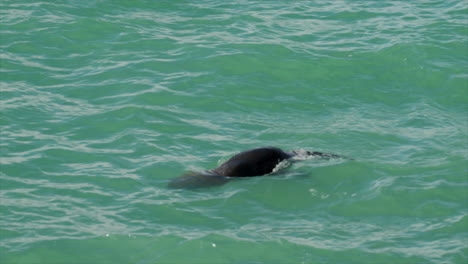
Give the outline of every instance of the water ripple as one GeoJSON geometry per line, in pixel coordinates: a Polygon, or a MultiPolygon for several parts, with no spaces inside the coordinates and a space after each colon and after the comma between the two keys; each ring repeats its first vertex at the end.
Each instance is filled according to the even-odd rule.
{"type": "Polygon", "coordinates": [[[296,2],[206,1],[192,3],[142,0],[129,4],[124,1],[34,1],[2,1],[0,5],[2,26],[0,30],[1,90],[0,151],[1,247],[6,249],[1,258],[13,263],[44,257],[44,261],[62,262],[78,256],[69,248],[84,248],[89,256],[110,256],[94,245],[104,245],[129,257],[127,262],[176,262],[187,252],[200,252],[212,262],[249,262],[233,252],[266,252],[273,262],[300,262],[367,263],[373,262],[460,263],[466,259],[466,199],[467,121],[466,94],[466,7],[466,1],[356,1],[296,2]],[[355,158],[354,162],[302,160],[272,176],[233,181],[221,187],[199,191],[170,190],[166,188],[167,181],[189,170],[202,170],[216,166],[238,151],[260,145],[330,152],[355,158]],[[144,259],[134,252],[149,245],[159,247],[144,259]]]}

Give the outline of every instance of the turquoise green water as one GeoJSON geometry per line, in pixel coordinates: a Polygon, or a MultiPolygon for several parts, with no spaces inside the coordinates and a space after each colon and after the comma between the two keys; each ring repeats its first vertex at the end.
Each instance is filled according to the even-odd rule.
{"type": "Polygon", "coordinates": [[[178,1],[4,1],[0,3],[1,88],[0,263],[361,263],[468,263],[468,31],[467,27],[468,5],[467,1],[178,1]],[[356,160],[304,160],[272,176],[244,179],[216,187],[192,191],[167,189],[167,182],[187,171],[213,168],[240,150],[269,145],[289,150],[298,149],[327,152],[352,157],[356,160]]]}

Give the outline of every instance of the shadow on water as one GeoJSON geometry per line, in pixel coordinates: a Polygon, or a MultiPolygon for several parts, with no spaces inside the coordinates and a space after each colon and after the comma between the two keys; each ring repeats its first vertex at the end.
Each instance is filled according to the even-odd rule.
{"type": "Polygon", "coordinates": [[[231,180],[233,178],[224,176],[216,175],[204,172],[197,172],[189,171],[178,177],[171,180],[168,184],[168,188],[181,189],[190,189],[203,188],[223,185],[231,180]]]}

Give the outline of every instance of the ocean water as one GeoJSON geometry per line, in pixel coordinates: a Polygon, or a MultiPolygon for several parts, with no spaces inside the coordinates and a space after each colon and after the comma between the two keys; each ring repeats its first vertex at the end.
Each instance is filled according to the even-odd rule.
{"type": "Polygon", "coordinates": [[[468,263],[468,2],[463,0],[387,1],[358,0],[306,1],[220,1],[70,0],[44,1],[4,0],[0,2],[1,109],[0,226],[0,264],[59,263],[354,263],[358,264],[433,263],[468,263]],[[194,190],[168,189],[168,181],[186,172],[214,168],[237,152],[260,146],[275,146],[288,150],[299,149],[339,154],[355,159],[305,160],[268,176],[242,179],[219,186],[194,190]]]}

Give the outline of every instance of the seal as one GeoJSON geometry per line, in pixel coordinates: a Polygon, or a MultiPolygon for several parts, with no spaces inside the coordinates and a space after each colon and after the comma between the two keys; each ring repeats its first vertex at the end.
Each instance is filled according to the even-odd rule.
{"type": "Polygon", "coordinates": [[[266,175],[272,173],[275,169],[282,161],[287,160],[299,155],[308,156],[314,156],[322,158],[346,158],[337,155],[318,152],[302,151],[285,151],[279,148],[273,147],[259,147],[261,148],[250,149],[236,154],[216,168],[204,171],[199,173],[195,172],[189,172],[181,176],[170,181],[168,185],[171,188],[194,188],[214,186],[224,184],[232,178],[241,177],[250,177],[266,175]]]}

